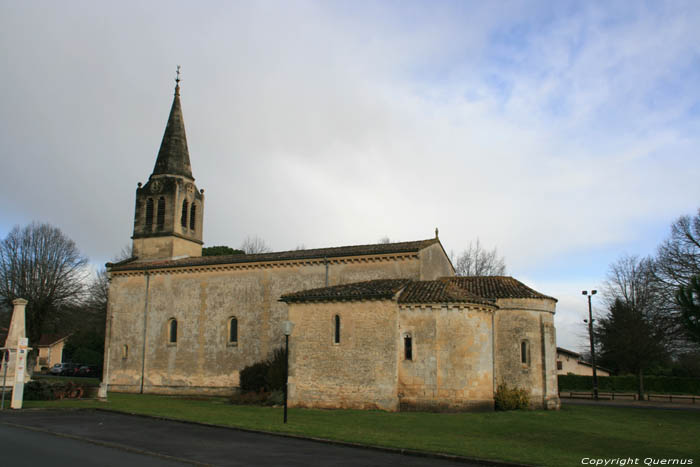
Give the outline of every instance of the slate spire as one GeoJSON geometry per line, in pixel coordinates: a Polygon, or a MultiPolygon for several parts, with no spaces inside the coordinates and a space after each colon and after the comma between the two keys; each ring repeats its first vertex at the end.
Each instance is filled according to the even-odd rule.
{"type": "Polygon", "coordinates": [[[194,180],[192,174],[187,143],[186,135],[180,100],[180,89],[179,85],[180,79],[180,68],[178,65],[177,70],[176,84],[173,102],[163,138],[152,175],[159,175],[163,174],[178,175],[194,180]]]}

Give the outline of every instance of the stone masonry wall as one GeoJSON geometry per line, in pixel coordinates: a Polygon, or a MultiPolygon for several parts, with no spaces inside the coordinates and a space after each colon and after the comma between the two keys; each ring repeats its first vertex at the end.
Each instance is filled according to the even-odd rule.
{"type": "Polygon", "coordinates": [[[499,299],[497,303],[500,309],[496,312],[495,319],[496,338],[495,342],[496,356],[495,363],[496,384],[504,382],[511,386],[530,389],[532,408],[559,408],[559,403],[556,370],[556,340],[553,320],[555,308],[555,301],[548,299],[499,299]],[[521,344],[524,340],[527,344],[526,364],[521,361],[521,344]]]}
{"type": "Polygon", "coordinates": [[[493,344],[492,309],[434,305],[436,306],[402,306],[399,315],[398,351],[399,371],[399,397],[402,410],[493,410],[493,344]],[[406,335],[412,338],[412,360],[406,360],[404,349],[406,335]]]}
{"type": "Polygon", "coordinates": [[[289,305],[289,318],[296,324],[290,341],[289,405],[295,407],[338,408],[398,410],[396,365],[397,341],[395,337],[397,326],[397,307],[395,301],[372,301],[321,303],[302,303],[289,305]],[[334,343],[335,315],[340,317],[340,343],[334,343]]]}
{"type": "MultiPolygon", "coordinates": [[[[151,271],[148,280],[148,303],[146,307],[146,274],[141,272],[111,274],[109,306],[109,326],[105,368],[107,381],[113,391],[140,392],[143,368],[143,392],[172,393],[231,393],[238,384],[239,371],[246,366],[269,357],[272,351],[284,343],[280,323],[287,318],[287,305],[277,300],[284,293],[325,286],[325,265],[321,262],[273,264],[250,264],[235,268],[219,266],[209,268],[151,271]],[[232,316],[238,319],[238,345],[228,345],[228,322],[232,316]],[[178,321],[178,342],[173,345],[167,342],[167,323],[172,317],[178,321]]],[[[420,260],[414,255],[390,259],[374,260],[356,258],[342,262],[331,262],[329,266],[329,285],[381,278],[419,278],[420,260]]]]}

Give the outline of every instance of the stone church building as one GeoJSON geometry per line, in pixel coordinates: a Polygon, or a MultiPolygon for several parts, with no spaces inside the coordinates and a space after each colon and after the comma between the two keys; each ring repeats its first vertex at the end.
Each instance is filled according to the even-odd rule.
{"type": "Polygon", "coordinates": [[[290,337],[289,403],[293,407],[409,409],[493,409],[495,388],[501,381],[530,390],[533,407],[555,408],[559,406],[555,360],[556,356],[554,317],[556,300],[535,291],[511,277],[457,277],[436,232],[435,238],[408,242],[336,247],[268,253],[202,257],[205,191],[197,188],[192,174],[177,80],[174,98],[154,169],[147,182],[136,189],[132,258],[118,263],[108,263],[109,291],[103,390],[168,394],[231,394],[239,385],[239,372],[246,366],[269,357],[274,350],[284,344],[282,321],[289,320],[296,324],[290,337]]]}

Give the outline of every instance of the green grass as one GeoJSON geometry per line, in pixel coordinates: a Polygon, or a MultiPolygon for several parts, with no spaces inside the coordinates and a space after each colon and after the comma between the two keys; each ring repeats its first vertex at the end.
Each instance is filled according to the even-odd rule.
{"type": "Polygon", "coordinates": [[[230,405],[225,398],[198,399],[110,393],[108,402],[82,400],[46,401],[27,401],[25,407],[104,408],[124,412],[150,415],[259,430],[285,433],[380,446],[438,452],[480,458],[540,465],[563,466],[581,465],[581,458],[639,458],[639,465],[643,465],[644,457],[694,459],[694,464],[700,463],[700,411],[676,411],[605,407],[567,406],[559,411],[525,411],[447,414],[405,412],[393,413],[374,411],[291,409],[287,426],[282,423],[282,408],[230,405]]]}

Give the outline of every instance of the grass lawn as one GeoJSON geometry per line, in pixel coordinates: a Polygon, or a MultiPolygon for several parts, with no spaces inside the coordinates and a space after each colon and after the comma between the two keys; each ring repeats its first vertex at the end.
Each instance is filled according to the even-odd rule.
{"type": "Polygon", "coordinates": [[[108,402],[72,400],[56,401],[25,401],[26,408],[51,407],[98,407],[119,411],[276,432],[280,432],[373,445],[446,453],[472,457],[540,465],[561,466],[581,465],[581,458],[639,458],[639,465],[644,465],[644,457],[694,459],[693,465],[700,463],[700,412],[603,407],[568,406],[559,411],[526,411],[448,414],[422,413],[390,413],[375,411],[291,409],[287,426],[282,423],[282,408],[276,408],[230,405],[225,398],[202,399],[110,393],[108,402]]]}

